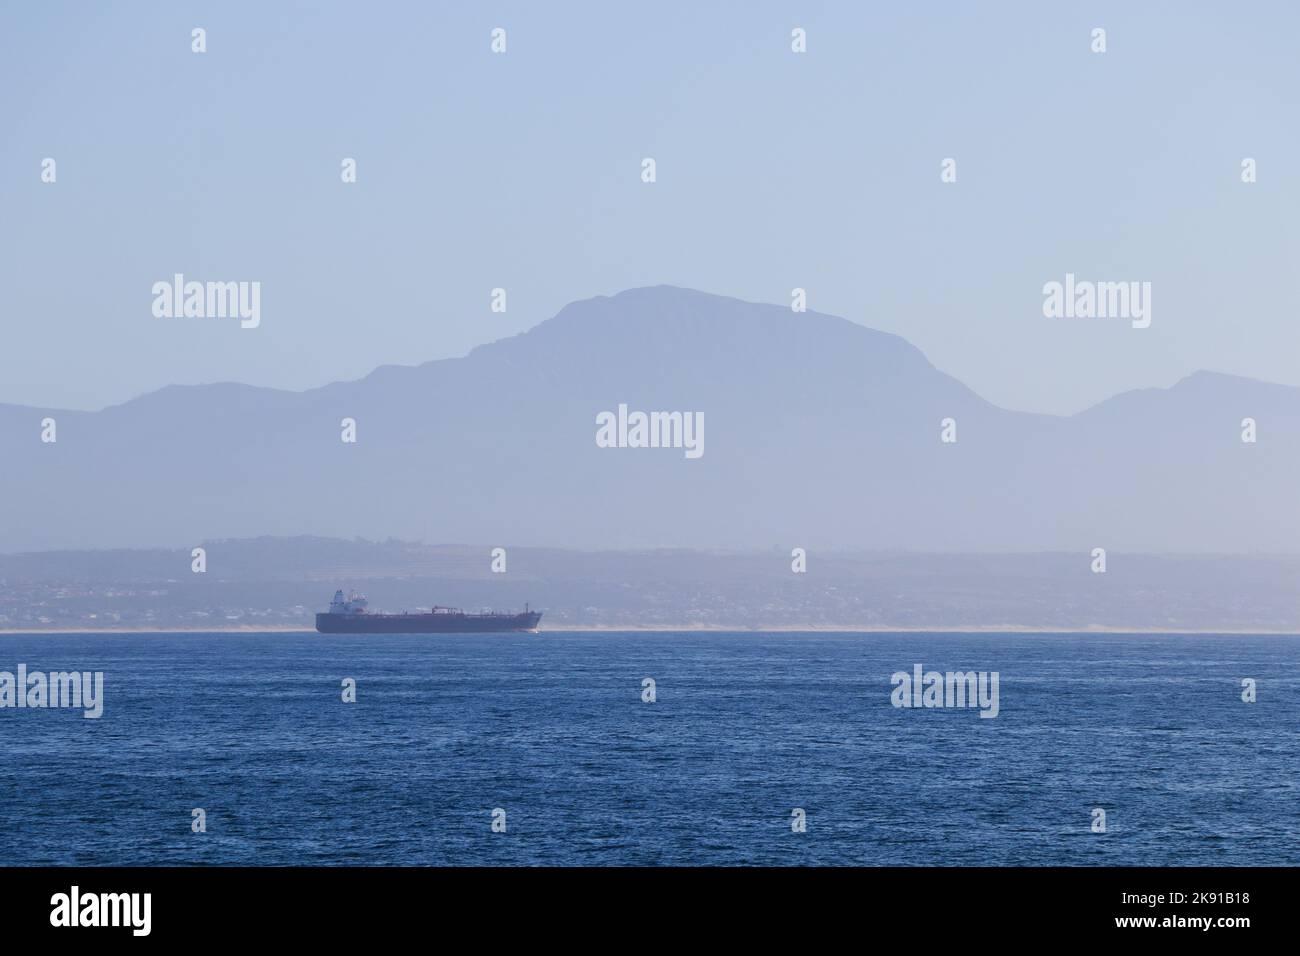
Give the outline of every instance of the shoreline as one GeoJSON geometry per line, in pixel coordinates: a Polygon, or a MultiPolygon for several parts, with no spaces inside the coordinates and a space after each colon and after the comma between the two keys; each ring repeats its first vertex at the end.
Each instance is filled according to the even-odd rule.
{"type": "MultiPolygon", "coordinates": [[[[638,626],[584,625],[540,629],[536,634],[563,633],[798,634],[939,634],[1120,635],[1153,636],[1300,636],[1300,630],[1246,628],[1175,629],[1167,628],[1099,626],[1069,628],[1010,625],[927,626],[833,625],[801,626],[733,626],[693,624],[689,625],[642,625],[638,626]]],[[[318,634],[313,628],[284,625],[183,628],[149,627],[51,628],[26,628],[0,629],[0,637],[42,635],[175,635],[204,634],[218,636],[249,634],[318,634]]],[[[450,636],[432,634],[424,636],[450,636]]]]}

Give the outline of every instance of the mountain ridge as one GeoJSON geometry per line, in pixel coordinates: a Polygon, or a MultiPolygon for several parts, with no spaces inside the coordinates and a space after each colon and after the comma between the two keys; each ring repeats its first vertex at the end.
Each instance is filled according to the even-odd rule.
{"type": "MultiPolygon", "coordinates": [[[[288,395],[306,395],[339,386],[360,383],[389,372],[412,372],[469,358],[481,351],[521,339],[564,317],[573,307],[589,303],[612,302],[633,294],[665,291],[733,302],[748,306],[819,319],[828,319],[880,336],[896,340],[919,353],[932,367],[944,374],[923,351],[901,335],[884,331],[837,315],[810,310],[793,314],[787,305],[759,302],[667,284],[628,288],[612,295],[596,295],[569,303],[552,316],[521,332],[475,346],[463,355],[431,359],[411,365],[388,363],[379,365],[358,378],[337,380],[299,390],[227,380],[192,383],[171,383],[122,401],[94,409],[74,409],[0,401],[0,409],[19,409],[50,414],[95,414],[129,405],[165,393],[198,389],[238,388],[288,395]]],[[[1300,387],[1208,369],[1195,369],[1168,386],[1144,386],[1115,393],[1071,414],[1030,411],[998,405],[967,386],[974,395],[1004,411],[1062,419],[1074,418],[1121,397],[1136,393],[1171,391],[1201,378],[1223,379],[1300,392],[1300,387]]]]}
{"type": "Polygon", "coordinates": [[[1069,417],[1001,409],[940,369],[906,339],[837,317],[658,285],[577,301],[525,332],[477,347],[461,358],[377,368],[365,377],[298,392],[232,383],[169,387],[96,412],[57,412],[0,405],[0,444],[8,453],[0,478],[0,551],[182,545],[200,540],[275,535],[501,541],[505,544],[586,548],[761,548],[788,541],[807,547],[992,552],[1112,548],[1146,552],[1293,552],[1300,541],[1300,517],[1290,505],[1289,477],[1300,472],[1300,389],[1211,372],[1193,373],[1169,388],[1130,390],[1069,417]],[[595,416],[619,407],[700,413],[705,423],[703,457],[686,461],[679,449],[598,448],[595,416]],[[39,421],[58,418],[58,443],[39,442],[39,421]],[[1259,442],[1241,442],[1241,420],[1259,421],[1259,442]],[[357,421],[357,443],[340,442],[345,417],[357,421]],[[956,421],[956,443],[940,440],[947,419],[956,421]]]}

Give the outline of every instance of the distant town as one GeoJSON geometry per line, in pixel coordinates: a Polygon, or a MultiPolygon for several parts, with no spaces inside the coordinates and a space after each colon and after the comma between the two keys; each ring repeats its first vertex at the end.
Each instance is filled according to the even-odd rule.
{"type": "Polygon", "coordinates": [[[973,628],[1300,631],[1300,556],[1167,556],[1111,554],[1105,573],[1096,573],[1089,554],[986,555],[824,552],[780,546],[764,552],[585,552],[503,546],[436,545],[313,538],[261,538],[203,543],[204,571],[194,572],[193,550],[71,551],[0,555],[0,630],[203,630],[312,628],[314,612],[324,609],[336,587],[366,593],[374,610],[426,610],[435,604],[473,609],[518,610],[527,603],[546,612],[543,628],[864,628],[973,628]]]}

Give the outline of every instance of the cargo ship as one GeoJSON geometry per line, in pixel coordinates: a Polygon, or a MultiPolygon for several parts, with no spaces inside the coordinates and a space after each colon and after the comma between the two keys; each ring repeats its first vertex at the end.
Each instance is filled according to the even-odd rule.
{"type": "Polygon", "coordinates": [[[397,634],[462,633],[489,633],[535,631],[542,616],[540,612],[533,612],[526,606],[523,613],[467,613],[458,609],[435,605],[429,613],[370,613],[366,597],[354,594],[345,599],[341,589],[335,594],[327,612],[316,613],[316,630],[321,633],[374,633],[397,634]]]}

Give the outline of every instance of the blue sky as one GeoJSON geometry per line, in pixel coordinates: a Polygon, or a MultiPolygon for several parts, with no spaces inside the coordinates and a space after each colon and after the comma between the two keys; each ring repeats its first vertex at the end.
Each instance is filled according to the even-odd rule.
{"type": "Polygon", "coordinates": [[[1067,414],[1127,388],[1168,385],[1199,367],[1300,385],[1297,283],[1300,66],[1293,50],[1300,19],[1293,4],[846,3],[217,3],[11,4],[0,32],[0,282],[4,283],[0,401],[55,407],[101,408],[170,383],[233,381],[296,389],[362,376],[377,365],[449,357],[543,321],[569,301],[661,282],[762,301],[788,302],[793,286],[807,288],[810,307],[902,335],[983,396],[1011,408],[1067,414]],[[179,272],[190,278],[262,282],[262,325],[154,319],[150,286],[179,272]],[[1153,325],[1043,318],[1041,287],[1071,272],[1089,279],[1151,281],[1153,325]],[[808,30],[808,54],[790,53],[792,27],[808,30]],[[490,289],[508,289],[508,313],[489,311],[490,289]],[[940,184],[939,162],[957,158],[958,183],[940,184]],[[190,29],[207,29],[208,53],[190,53],[190,29]],[[1240,183],[1241,158],[1257,159],[1259,182],[1240,183]],[[340,183],[342,158],[357,158],[359,182],[340,183]],[[489,32],[507,29],[508,53],[491,54],[489,32]],[[42,158],[57,159],[58,183],[40,183],[42,158]],[[640,160],[656,158],[658,182],[640,182],[640,160]],[[1106,28],[1108,52],[1091,53],[1089,32],[1106,28]]]}

